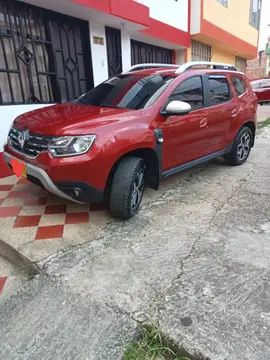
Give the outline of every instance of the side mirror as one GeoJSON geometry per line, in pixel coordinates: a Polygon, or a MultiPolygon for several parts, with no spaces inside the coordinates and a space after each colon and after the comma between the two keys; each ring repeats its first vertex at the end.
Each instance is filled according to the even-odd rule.
{"type": "Polygon", "coordinates": [[[167,105],[165,111],[162,113],[165,115],[187,115],[192,110],[190,104],[186,103],[186,102],[174,100],[175,101],[172,101],[167,105]]]}

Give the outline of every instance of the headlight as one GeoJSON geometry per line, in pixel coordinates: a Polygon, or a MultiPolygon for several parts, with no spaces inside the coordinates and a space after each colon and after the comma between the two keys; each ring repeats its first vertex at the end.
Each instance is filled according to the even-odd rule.
{"type": "Polygon", "coordinates": [[[49,152],[55,157],[61,157],[79,155],[86,153],[89,150],[93,143],[96,137],[96,135],[86,135],[84,136],[72,137],[68,136],[55,138],[50,142],[49,147],[49,152]]]}

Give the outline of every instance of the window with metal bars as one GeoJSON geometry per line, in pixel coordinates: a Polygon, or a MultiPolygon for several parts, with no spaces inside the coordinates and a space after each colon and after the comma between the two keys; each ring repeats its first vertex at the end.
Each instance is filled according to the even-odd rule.
{"type": "Polygon", "coordinates": [[[216,1],[225,7],[229,8],[228,7],[228,0],[216,0],[216,1]]]}
{"type": "Polygon", "coordinates": [[[0,105],[14,104],[49,103],[61,102],[73,99],[90,89],[92,84],[91,73],[86,68],[86,63],[89,64],[90,50],[84,45],[83,34],[87,33],[89,27],[87,23],[23,3],[11,0],[0,0],[0,105]]]}
{"type": "Polygon", "coordinates": [[[194,40],[192,40],[191,47],[191,51],[192,61],[211,61],[212,55],[212,49],[210,45],[204,44],[194,40]]]}

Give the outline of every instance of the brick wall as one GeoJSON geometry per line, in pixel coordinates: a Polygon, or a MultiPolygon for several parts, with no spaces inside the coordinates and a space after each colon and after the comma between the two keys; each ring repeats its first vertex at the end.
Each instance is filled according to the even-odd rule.
{"type": "Polygon", "coordinates": [[[265,77],[266,65],[267,57],[264,51],[263,51],[258,54],[257,58],[248,61],[247,64],[246,74],[249,79],[252,80],[256,79],[263,78],[265,77]]]}

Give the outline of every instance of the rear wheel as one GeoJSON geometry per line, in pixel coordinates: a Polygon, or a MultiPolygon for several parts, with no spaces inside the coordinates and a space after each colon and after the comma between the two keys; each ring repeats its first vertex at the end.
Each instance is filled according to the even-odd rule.
{"type": "Polygon", "coordinates": [[[111,187],[110,198],[110,207],[112,215],[124,219],[128,219],[134,216],[138,210],[141,203],[144,192],[145,186],[145,172],[146,168],[145,163],[142,159],[135,157],[127,157],[122,160],[116,169],[111,187]]]}
{"type": "Polygon", "coordinates": [[[233,146],[231,150],[225,157],[226,161],[231,165],[238,166],[243,164],[248,158],[252,147],[253,141],[253,134],[250,128],[245,126],[244,126],[239,132],[234,142],[233,146]]]}

